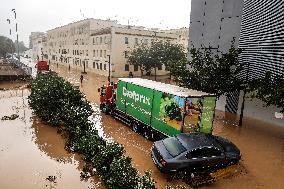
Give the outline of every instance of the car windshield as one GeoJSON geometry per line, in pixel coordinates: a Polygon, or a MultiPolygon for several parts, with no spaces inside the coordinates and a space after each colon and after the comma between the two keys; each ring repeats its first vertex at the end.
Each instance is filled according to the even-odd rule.
{"type": "Polygon", "coordinates": [[[165,147],[170,154],[171,156],[175,157],[184,152],[186,149],[177,138],[171,137],[169,138],[167,138],[163,140],[163,143],[165,147]]]}

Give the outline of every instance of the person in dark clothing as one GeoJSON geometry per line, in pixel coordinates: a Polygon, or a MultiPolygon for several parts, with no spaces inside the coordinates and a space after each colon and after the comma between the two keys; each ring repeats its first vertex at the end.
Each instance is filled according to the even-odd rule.
{"type": "Polygon", "coordinates": [[[81,73],[80,79],[81,85],[83,81],[83,75],[81,73]]]}

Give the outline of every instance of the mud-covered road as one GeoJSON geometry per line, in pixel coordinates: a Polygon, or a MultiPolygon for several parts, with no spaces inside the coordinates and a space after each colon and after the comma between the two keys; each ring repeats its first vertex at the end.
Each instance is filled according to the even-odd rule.
{"type": "MultiPolygon", "coordinates": [[[[75,155],[67,153],[64,149],[64,142],[61,136],[56,133],[56,129],[42,124],[37,119],[32,117],[31,110],[27,108],[24,114],[23,109],[19,108],[20,117],[12,121],[0,121],[0,188],[63,188],[102,188],[99,179],[95,177],[86,181],[80,181],[80,172],[82,164],[80,158],[75,155]],[[45,180],[49,176],[56,176],[56,183],[45,180]],[[22,119],[25,115],[26,119],[22,119]]],[[[284,127],[275,126],[266,124],[259,121],[245,118],[243,127],[241,128],[234,126],[235,121],[233,116],[224,115],[224,112],[216,112],[216,119],[214,123],[214,134],[221,135],[231,140],[241,149],[242,159],[237,173],[224,179],[219,180],[211,185],[202,186],[201,188],[227,189],[242,188],[251,188],[280,189],[284,188],[284,127]]],[[[168,182],[167,175],[160,173],[153,163],[150,157],[150,149],[153,143],[145,139],[141,136],[135,133],[125,125],[109,116],[104,115],[99,113],[100,117],[101,126],[106,135],[110,136],[119,143],[123,144],[126,150],[126,154],[132,158],[134,166],[142,173],[147,170],[151,170],[156,183],[157,188],[164,188],[166,184],[174,186],[180,184],[187,186],[181,181],[174,181],[168,182]]],[[[107,79],[106,77],[96,75],[89,72],[84,76],[83,84],[79,84],[80,70],[74,70],[68,71],[68,68],[62,67],[50,66],[62,76],[74,84],[80,86],[81,91],[85,93],[88,100],[97,105],[99,98],[97,90],[101,85],[106,83],[107,79]]],[[[2,92],[8,91],[0,91],[0,117],[18,110],[14,106],[24,106],[19,102],[23,101],[27,105],[25,98],[21,97],[9,97],[1,96],[2,92]],[[5,106],[2,105],[4,101],[5,106]]]]}

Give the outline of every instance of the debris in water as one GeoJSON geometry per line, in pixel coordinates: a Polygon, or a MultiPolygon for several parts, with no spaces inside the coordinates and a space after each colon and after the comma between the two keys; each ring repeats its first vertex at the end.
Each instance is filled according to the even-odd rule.
{"type": "Polygon", "coordinates": [[[20,116],[16,114],[12,114],[11,116],[4,116],[0,119],[3,120],[14,120],[20,116]]]}
{"type": "Polygon", "coordinates": [[[55,176],[49,176],[45,179],[53,183],[57,183],[56,180],[57,177],[55,176]]]}

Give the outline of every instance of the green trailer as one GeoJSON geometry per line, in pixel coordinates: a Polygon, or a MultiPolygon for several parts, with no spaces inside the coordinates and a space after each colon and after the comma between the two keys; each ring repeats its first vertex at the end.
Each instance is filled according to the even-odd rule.
{"type": "MultiPolygon", "coordinates": [[[[216,95],[206,93],[177,86],[140,78],[119,78],[117,85],[112,87],[113,94],[111,99],[106,100],[101,97],[101,108],[104,112],[109,113],[132,127],[134,131],[143,133],[146,138],[154,138],[159,135],[170,136],[174,136],[182,132],[185,133],[195,132],[212,133],[214,116],[216,101],[216,95]]],[[[102,93],[107,95],[106,92],[102,93]]]]}

